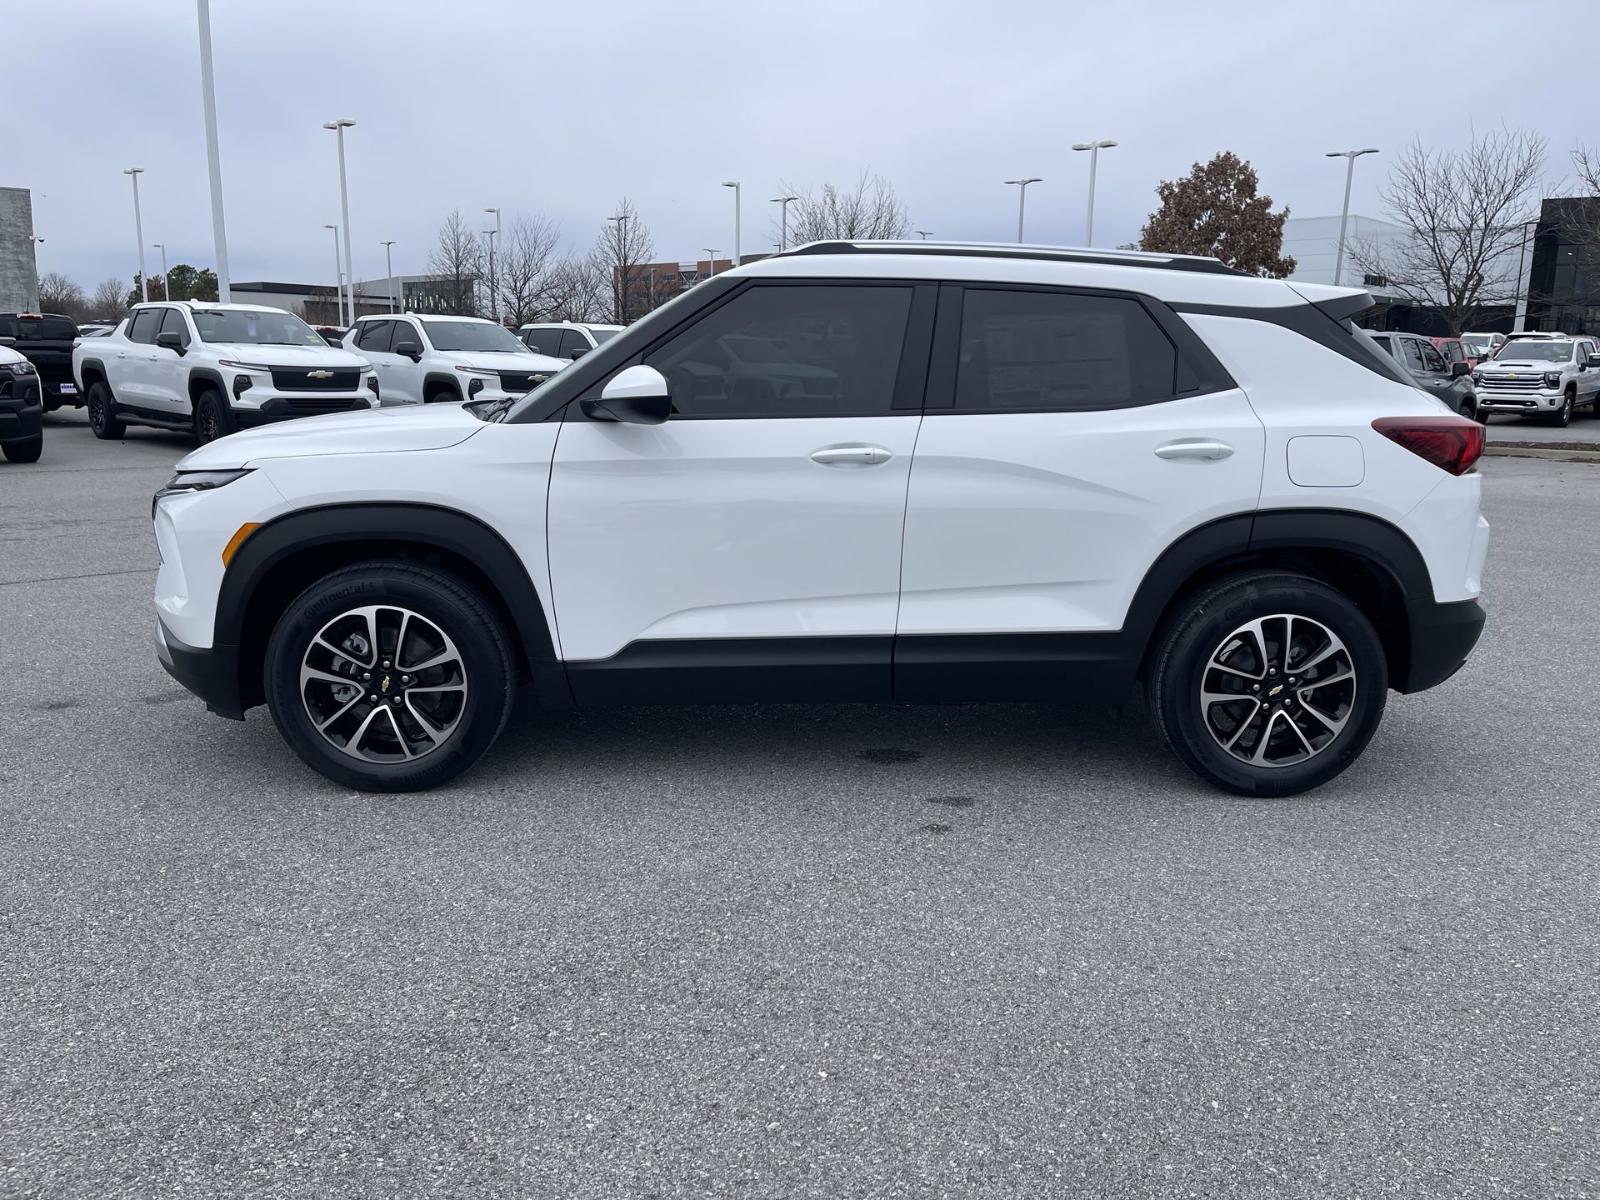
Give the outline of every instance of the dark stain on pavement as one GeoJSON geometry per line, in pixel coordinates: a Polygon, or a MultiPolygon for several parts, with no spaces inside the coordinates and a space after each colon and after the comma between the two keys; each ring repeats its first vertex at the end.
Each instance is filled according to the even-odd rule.
{"type": "Polygon", "coordinates": [[[904,764],[919,760],[922,756],[920,751],[896,747],[867,748],[857,752],[857,757],[872,763],[886,765],[904,764]]]}
{"type": "Polygon", "coordinates": [[[965,808],[972,807],[975,803],[974,797],[958,795],[954,796],[938,796],[925,798],[925,802],[932,804],[953,808],[965,808]]]}

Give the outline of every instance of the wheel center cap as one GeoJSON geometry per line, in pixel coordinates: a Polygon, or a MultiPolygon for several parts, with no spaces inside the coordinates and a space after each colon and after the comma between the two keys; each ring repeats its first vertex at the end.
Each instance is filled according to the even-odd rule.
{"type": "Polygon", "coordinates": [[[387,673],[383,675],[379,684],[379,691],[384,694],[388,694],[391,690],[393,683],[392,676],[387,673]]]}

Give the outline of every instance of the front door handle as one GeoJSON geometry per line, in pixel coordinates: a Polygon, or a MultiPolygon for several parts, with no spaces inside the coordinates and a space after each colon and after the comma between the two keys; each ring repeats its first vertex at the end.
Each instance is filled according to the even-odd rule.
{"type": "Polygon", "coordinates": [[[1224,459],[1232,455],[1234,448],[1230,445],[1221,441],[1198,439],[1185,439],[1166,443],[1156,448],[1154,452],[1158,457],[1169,460],[1189,460],[1212,461],[1224,459]]]}
{"type": "Polygon", "coordinates": [[[892,452],[881,446],[865,444],[854,444],[819,448],[811,453],[810,458],[818,464],[831,466],[864,465],[874,465],[889,461],[893,456],[892,452]]]}

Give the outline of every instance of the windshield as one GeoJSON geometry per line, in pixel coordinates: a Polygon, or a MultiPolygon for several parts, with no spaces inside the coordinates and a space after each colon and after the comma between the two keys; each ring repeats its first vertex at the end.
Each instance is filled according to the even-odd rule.
{"type": "Polygon", "coordinates": [[[1569,341],[1553,341],[1518,340],[1508,342],[1500,351],[1496,358],[1505,361],[1565,362],[1571,359],[1573,351],[1573,343],[1569,341]]]}
{"type": "Polygon", "coordinates": [[[426,321],[425,326],[429,339],[436,350],[529,354],[527,346],[508,330],[496,324],[472,321],[426,321]]]}
{"type": "Polygon", "coordinates": [[[0,317],[0,336],[9,336],[23,342],[56,340],[57,341],[70,341],[78,335],[74,322],[62,317],[46,315],[33,316],[0,317]]]}
{"type": "Polygon", "coordinates": [[[590,332],[594,338],[597,345],[605,343],[621,331],[616,329],[591,328],[590,332]]]}
{"type": "Polygon", "coordinates": [[[298,345],[326,348],[326,342],[298,317],[285,312],[236,310],[196,310],[192,313],[199,339],[211,343],[273,345],[298,345]]]}
{"type": "Polygon", "coordinates": [[[1478,352],[1488,349],[1492,343],[1492,337],[1486,334],[1468,334],[1462,336],[1461,342],[1472,351],[1478,352]]]}

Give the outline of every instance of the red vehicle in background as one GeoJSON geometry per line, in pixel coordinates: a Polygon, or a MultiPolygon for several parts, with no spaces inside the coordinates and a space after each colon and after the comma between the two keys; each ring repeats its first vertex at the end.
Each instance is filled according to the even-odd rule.
{"type": "Polygon", "coordinates": [[[1429,339],[1444,357],[1447,367],[1456,362],[1466,362],[1470,368],[1476,366],[1480,359],[1478,355],[1474,353],[1473,348],[1458,338],[1433,337],[1429,339]]]}

